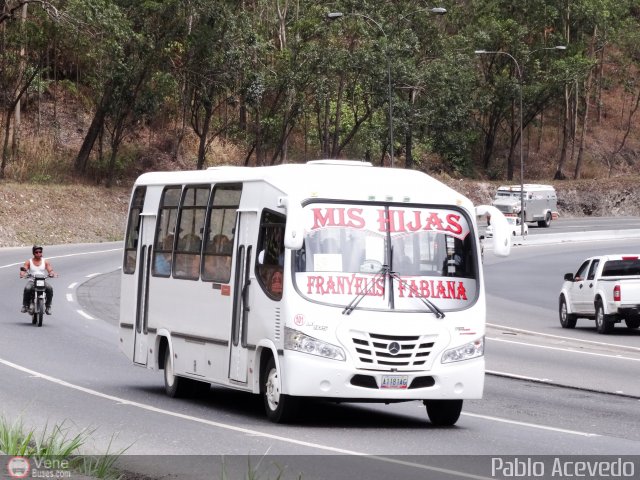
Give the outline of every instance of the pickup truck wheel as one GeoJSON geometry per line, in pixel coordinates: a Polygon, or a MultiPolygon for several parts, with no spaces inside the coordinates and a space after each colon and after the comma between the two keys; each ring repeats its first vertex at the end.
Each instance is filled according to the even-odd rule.
{"type": "Polygon", "coordinates": [[[601,334],[606,334],[611,333],[614,327],[614,323],[610,321],[604,313],[604,309],[601,301],[597,301],[595,305],[596,315],[595,314],[596,328],[597,332],[601,334]]]}
{"type": "Polygon", "coordinates": [[[628,319],[625,319],[626,326],[630,329],[636,329],[640,327],[640,319],[636,318],[631,319],[627,318],[628,319]]]}
{"type": "Polygon", "coordinates": [[[577,320],[576,315],[568,313],[567,304],[564,295],[561,295],[559,302],[559,318],[562,328],[566,328],[571,329],[575,328],[577,320]]]}

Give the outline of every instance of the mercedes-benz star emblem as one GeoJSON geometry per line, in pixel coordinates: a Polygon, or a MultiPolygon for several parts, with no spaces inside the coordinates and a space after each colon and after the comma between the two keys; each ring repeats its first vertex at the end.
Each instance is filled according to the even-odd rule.
{"type": "Polygon", "coordinates": [[[393,355],[397,355],[400,351],[400,344],[397,342],[391,342],[388,347],[389,352],[393,355]]]}

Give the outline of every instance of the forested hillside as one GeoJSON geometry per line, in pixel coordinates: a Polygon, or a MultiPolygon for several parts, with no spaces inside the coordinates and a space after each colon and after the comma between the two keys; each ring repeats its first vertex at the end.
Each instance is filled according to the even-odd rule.
{"type": "Polygon", "coordinates": [[[640,0],[474,0],[446,1],[433,5],[407,0],[314,1],[306,0],[143,0],[0,0],[0,143],[1,147],[0,179],[51,182],[85,179],[110,185],[141,171],[158,168],[204,168],[214,164],[267,165],[326,157],[368,159],[375,164],[485,180],[519,180],[522,164],[526,181],[623,176],[637,171],[640,152],[638,67],[640,62],[640,0]]]}

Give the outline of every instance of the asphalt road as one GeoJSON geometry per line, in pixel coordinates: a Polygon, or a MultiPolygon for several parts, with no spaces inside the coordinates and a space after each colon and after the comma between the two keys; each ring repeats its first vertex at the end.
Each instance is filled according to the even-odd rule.
{"type": "MultiPolygon", "coordinates": [[[[0,280],[7,293],[0,300],[0,346],[0,414],[12,418],[21,415],[28,426],[62,422],[74,429],[93,428],[89,448],[102,453],[109,444],[113,452],[128,447],[120,465],[167,478],[218,478],[210,472],[220,472],[223,455],[230,470],[247,468],[247,463],[272,468],[277,461],[287,466],[285,478],[328,478],[363,478],[490,478],[489,459],[499,455],[636,455],[640,450],[640,417],[628,413],[637,410],[638,399],[492,375],[487,377],[484,400],[466,402],[461,419],[455,428],[439,429],[428,424],[423,406],[418,402],[388,405],[338,405],[310,401],[297,425],[274,425],[266,420],[258,397],[214,387],[201,399],[177,400],[164,396],[161,373],[133,367],[117,349],[117,275],[94,275],[116,271],[120,262],[119,245],[49,247],[46,252],[62,276],[55,280],[54,313],[40,329],[31,326],[26,315],[18,314],[22,285],[17,279],[17,266],[28,253],[28,249],[0,249],[0,280]],[[461,454],[482,456],[468,463],[455,455],[461,454]],[[181,455],[164,460],[157,455],[181,455]]],[[[554,376],[563,362],[568,371],[597,383],[610,373],[588,365],[581,354],[502,342],[504,327],[517,328],[534,325],[541,333],[560,332],[552,300],[548,302],[530,292],[543,287],[554,292],[562,279],[536,258],[543,258],[560,271],[567,267],[556,255],[578,255],[575,246],[563,245],[555,255],[530,253],[542,247],[514,247],[514,255],[508,260],[485,258],[490,322],[497,327],[490,332],[486,353],[488,368],[499,373],[526,374],[528,366],[542,366],[541,381],[554,376]],[[540,275],[540,285],[524,282],[524,290],[516,295],[515,277],[519,279],[523,268],[540,275]]],[[[600,340],[593,330],[579,328],[571,332],[588,340],[600,340]]],[[[630,349],[638,337],[614,336],[614,343],[627,342],[630,349]]],[[[633,370],[626,363],[613,364],[612,369],[627,374],[633,370]]],[[[547,342],[544,336],[516,333],[535,337],[534,344],[547,342]]]]}

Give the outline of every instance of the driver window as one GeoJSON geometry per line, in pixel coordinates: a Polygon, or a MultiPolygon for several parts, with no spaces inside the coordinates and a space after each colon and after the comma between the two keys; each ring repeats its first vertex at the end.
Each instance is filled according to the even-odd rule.
{"type": "Polygon", "coordinates": [[[264,210],[261,221],[259,234],[258,247],[259,254],[257,258],[256,275],[262,288],[269,297],[275,300],[280,300],[282,297],[284,274],[284,258],[285,254],[284,239],[285,224],[286,218],[282,215],[268,210],[264,210]]]}
{"type": "Polygon", "coordinates": [[[586,260],[581,266],[577,272],[574,278],[574,281],[582,281],[585,279],[590,260],[586,260]]]}

